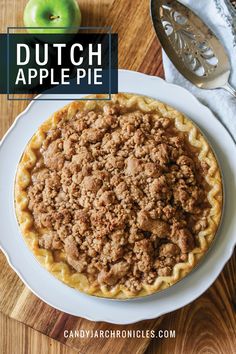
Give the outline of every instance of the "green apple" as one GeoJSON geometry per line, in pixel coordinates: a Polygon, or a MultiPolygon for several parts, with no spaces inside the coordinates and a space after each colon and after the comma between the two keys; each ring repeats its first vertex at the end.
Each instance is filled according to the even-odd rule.
{"type": "Polygon", "coordinates": [[[25,8],[24,13],[24,23],[26,27],[47,27],[51,30],[43,29],[28,29],[28,33],[49,33],[53,34],[58,33],[73,33],[77,32],[76,29],[66,28],[67,27],[79,27],[81,23],[81,14],[79,6],[76,0],[29,0],[25,8]],[[55,27],[65,27],[60,29],[56,29],[55,27]]]}

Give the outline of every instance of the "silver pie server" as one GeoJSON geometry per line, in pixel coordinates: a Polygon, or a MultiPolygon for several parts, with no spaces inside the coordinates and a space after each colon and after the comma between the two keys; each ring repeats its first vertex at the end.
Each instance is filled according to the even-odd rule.
{"type": "Polygon", "coordinates": [[[224,47],[216,36],[206,24],[191,10],[182,4],[175,0],[151,0],[151,15],[154,27],[158,38],[165,52],[180,73],[187,79],[200,88],[207,89],[211,89],[222,88],[226,90],[236,97],[236,90],[229,84],[229,80],[231,69],[230,63],[224,47]]]}

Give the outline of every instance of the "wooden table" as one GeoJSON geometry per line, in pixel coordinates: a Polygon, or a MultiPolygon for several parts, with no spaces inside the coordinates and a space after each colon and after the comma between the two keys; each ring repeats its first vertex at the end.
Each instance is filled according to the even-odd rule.
{"type": "MultiPolygon", "coordinates": [[[[31,294],[8,265],[4,255],[0,253],[0,352],[8,354],[15,353],[19,354],[70,353],[76,352],[89,354],[100,353],[161,353],[187,354],[200,353],[229,354],[236,353],[236,338],[235,334],[236,322],[235,310],[236,306],[235,288],[236,282],[236,266],[235,253],[216,281],[202,296],[192,303],[179,310],[161,317],[155,320],[145,321],[129,326],[116,326],[92,322],[66,315],[51,308],[31,294]],[[176,339],[117,339],[103,340],[99,339],[79,340],[67,340],[61,335],[60,328],[74,327],[78,329],[120,329],[124,328],[133,329],[174,329],[176,333],[176,339]],[[17,318],[21,323],[12,319],[17,318]],[[31,311],[27,310],[31,306],[31,311]],[[47,335],[42,335],[39,331],[47,335]]],[[[83,25],[111,25],[113,29],[119,36],[119,67],[138,71],[163,77],[161,49],[153,31],[149,14],[149,0],[79,0],[83,17],[83,25]]],[[[22,15],[26,0],[0,0],[0,17],[1,31],[6,32],[7,26],[22,26],[22,15]]],[[[0,136],[4,134],[19,113],[29,104],[23,101],[8,101],[3,94],[0,98],[0,136]]]]}

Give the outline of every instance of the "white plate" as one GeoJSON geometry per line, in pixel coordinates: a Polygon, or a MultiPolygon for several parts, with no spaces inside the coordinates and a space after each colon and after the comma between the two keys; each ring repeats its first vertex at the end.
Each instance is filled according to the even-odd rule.
{"type": "MultiPolygon", "coordinates": [[[[146,298],[127,301],[116,301],[95,298],[78,292],[65,285],[56,279],[39,264],[25,244],[19,231],[15,216],[13,202],[13,182],[17,164],[27,143],[40,124],[52,113],[68,103],[63,101],[34,101],[28,107],[18,118],[1,143],[0,152],[0,214],[1,226],[0,241],[1,247],[7,258],[9,263],[28,287],[41,299],[52,306],[62,311],[96,321],[104,321],[119,324],[127,324],[146,319],[150,319],[175,310],[191,302],[203,293],[214,281],[231,255],[236,241],[236,220],[235,216],[236,204],[236,163],[235,159],[236,153],[236,148],[230,136],[214,115],[191,94],[183,88],[170,84],[159,78],[149,76],[135,72],[119,70],[119,91],[146,95],[158,99],[171,105],[183,112],[199,125],[209,140],[218,156],[223,172],[225,184],[225,211],[222,225],[216,241],[207,256],[191,274],[179,283],[160,293],[146,298]]],[[[47,94],[40,97],[51,98],[47,94]]]]}

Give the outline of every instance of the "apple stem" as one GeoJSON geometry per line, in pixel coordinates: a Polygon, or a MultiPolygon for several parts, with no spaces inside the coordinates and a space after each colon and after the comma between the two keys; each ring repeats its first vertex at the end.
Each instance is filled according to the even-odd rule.
{"type": "Polygon", "coordinates": [[[58,16],[51,15],[49,18],[51,20],[58,19],[60,17],[58,16]]]}

